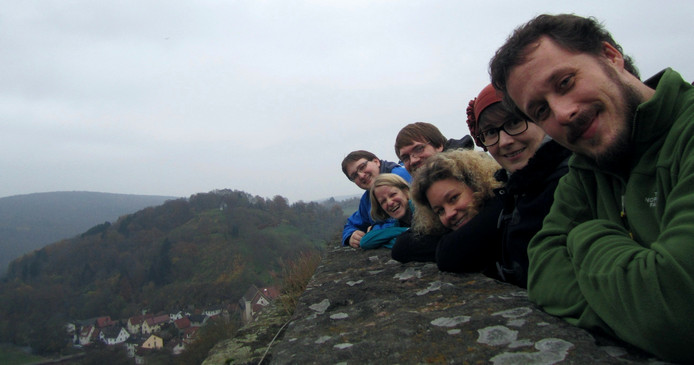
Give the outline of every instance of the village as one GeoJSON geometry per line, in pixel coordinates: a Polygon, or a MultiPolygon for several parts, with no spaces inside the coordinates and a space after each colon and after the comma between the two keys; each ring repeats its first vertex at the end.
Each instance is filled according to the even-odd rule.
{"type": "Polygon", "coordinates": [[[279,290],[275,287],[268,287],[260,288],[252,284],[237,304],[232,304],[222,308],[213,308],[191,312],[177,311],[170,313],[146,313],[130,317],[126,319],[114,320],[109,316],[105,316],[68,323],[66,327],[74,348],[88,348],[100,344],[108,346],[123,346],[129,358],[133,358],[136,364],[144,364],[146,356],[154,351],[166,351],[173,355],[179,355],[194,341],[200,328],[210,321],[218,317],[229,318],[233,315],[238,314],[243,325],[253,321],[261,311],[279,297],[279,290]]]}

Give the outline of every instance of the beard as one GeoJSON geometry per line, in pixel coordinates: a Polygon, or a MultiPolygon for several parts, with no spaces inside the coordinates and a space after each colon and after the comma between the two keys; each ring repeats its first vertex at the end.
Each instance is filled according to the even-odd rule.
{"type": "Polygon", "coordinates": [[[618,171],[624,171],[629,169],[631,164],[631,157],[633,150],[631,139],[634,119],[638,106],[642,103],[642,98],[635,88],[619,79],[617,73],[606,65],[603,68],[607,75],[619,88],[623,104],[621,108],[622,119],[618,121],[621,126],[611,144],[602,153],[592,156],[597,166],[603,169],[618,171]]]}

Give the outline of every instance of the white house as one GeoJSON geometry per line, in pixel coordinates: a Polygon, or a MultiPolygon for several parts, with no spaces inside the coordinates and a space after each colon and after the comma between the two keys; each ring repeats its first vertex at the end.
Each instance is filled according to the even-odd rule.
{"type": "Polygon", "coordinates": [[[91,344],[96,336],[97,335],[98,331],[95,327],[90,325],[85,325],[87,326],[83,326],[80,332],[79,339],[79,344],[83,346],[91,344]]]}
{"type": "Polygon", "coordinates": [[[130,336],[130,334],[123,327],[119,326],[110,326],[102,329],[99,337],[101,341],[108,345],[114,345],[122,343],[126,341],[130,336]]]}
{"type": "Polygon", "coordinates": [[[257,313],[270,304],[271,301],[279,297],[279,291],[273,287],[258,289],[255,285],[251,285],[250,287],[244,295],[239,301],[239,305],[241,309],[241,316],[244,323],[247,323],[251,321],[257,313]]]}
{"type": "Polygon", "coordinates": [[[186,314],[182,311],[178,311],[177,313],[171,313],[169,314],[170,320],[170,322],[173,322],[180,319],[184,318],[186,314]]]}

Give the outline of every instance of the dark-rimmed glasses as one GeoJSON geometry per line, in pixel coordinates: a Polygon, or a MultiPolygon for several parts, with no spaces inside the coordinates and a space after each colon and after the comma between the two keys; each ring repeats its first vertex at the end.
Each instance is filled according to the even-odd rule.
{"type": "Polygon", "coordinates": [[[500,131],[503,130],[507,135],[511,136],[515,136],[520,134],[524,132],[528,129],[528,120],[509,120],[503,124],[499,127],[489,128],[483,131],[477,136],[482,143],[486,147],[490,147],[498,143],[500,138],[500,131]]]}

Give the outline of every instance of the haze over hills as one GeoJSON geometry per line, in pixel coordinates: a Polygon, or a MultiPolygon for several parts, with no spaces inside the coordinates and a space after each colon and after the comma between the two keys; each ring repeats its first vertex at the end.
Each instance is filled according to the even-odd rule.
{"type": "Polygon", "coordinates": [[[286,263],[306,252],[323,250],[329,243],[339,244],[341,229],[345,219],[343,202],[335,203],[298,202],[290,205],[281,195],[268,200],[239,191],[216,190],[166,202],[92,227],[80,235],[53,243],[15,260],[10,264],[5,277],[0,280],[0,342],[10,342],[18,346],[29,346],[40,354],[60,353],[67,345],[63,332],[66,322],[104,316],[122,320],[146,310],[153,312],[214,307],[231,309],[251,284],[259,286],[275,285],[286,263]]]}
{"type": "Polygon", "coordinates": [[[25,254],[59,240],[72,237],[81,233],[93,226],[108,221],[114,221],[123,215],[133,213],[146,207],[159,205],[177,197],[162,196],[118,194],[77,191],[68,192],[51,192],[20,195],[0,198],[0,277],[4,275],[9,262],[25,254]]]}

